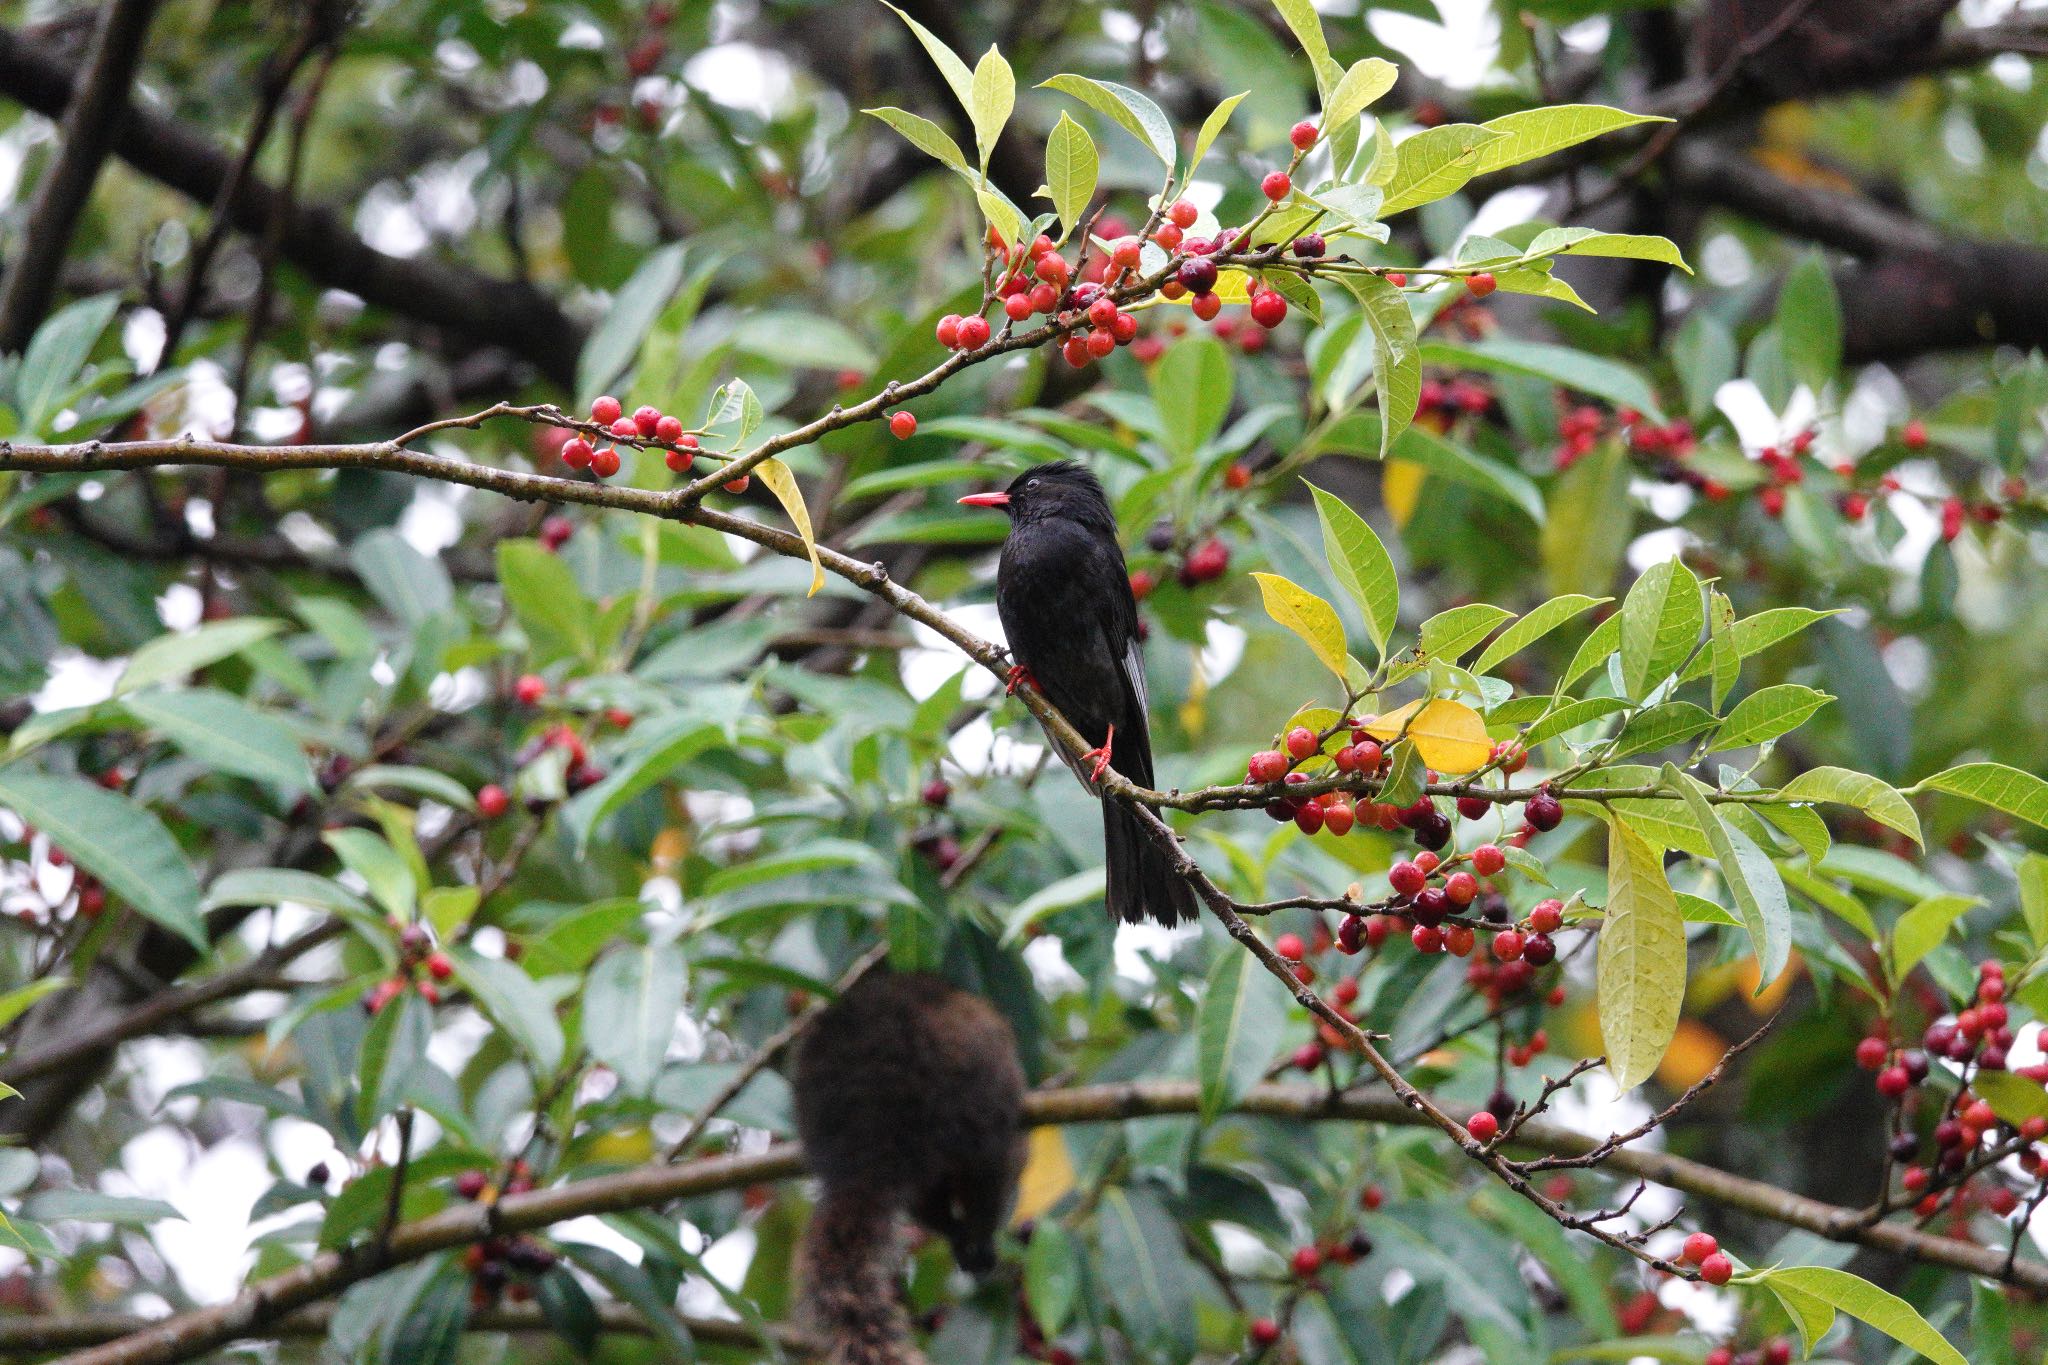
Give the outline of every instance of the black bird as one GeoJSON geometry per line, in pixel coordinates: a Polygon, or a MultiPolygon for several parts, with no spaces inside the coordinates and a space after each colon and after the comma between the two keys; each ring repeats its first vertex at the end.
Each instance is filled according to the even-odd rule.
{"type": "MultiPolygon", "coordinates": [[[[1010,689],[1027,679],[1049,699],[1092,746],[1093,768],[1074,768],[1093,783],[1108,766],[1139,786],[1154,786],[1146,688],[1137,610],[1110,505],[1096,477],[1075,463],[1061,462],[1036,466],[1019,475],[1004,492],[970,495],[959,500],[966,505],[1002,508],[1012,522],[997,571],[997,606],[1014,663],[1010,689]]],[[[1107,905],[1115,919],[1136,923],[1149,917],[1167,926],[1195,919],[1195,896],[1130,808],[1111,797],[1103,797],[1107,905]]]]}

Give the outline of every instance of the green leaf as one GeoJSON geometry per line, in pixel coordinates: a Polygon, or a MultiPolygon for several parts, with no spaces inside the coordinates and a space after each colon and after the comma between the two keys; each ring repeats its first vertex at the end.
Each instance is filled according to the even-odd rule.
{"type": "Polygon", "coordinates": [[[1777,791],[1778,796],[1787,801],[1814,801],[1849,805],[1862,811],[1874,820],[1911,838],[1916,845],[1922,843],[1920,823],[1912,806],[1896,789],[1876,777],[1844,768],[1825,766],[1805,771],[1777,791]]]}
{"type": "Polygon", "coordinates": [[[1422,373],[1414,316],[1402,291],[1378,276],[1346,275],[1339,278],[1358,300],[1374,339],[1374,372],[1381,415],[1380,456],[1385,459],[1395,438],[1410,426],[1419,403],[1422,373]]]}
{"type": "Polygon", "coordinates": [[[1159,414],[1162,439],[1168,450],[1185,461],[1215,436],[1228,413],[1233,391],[1231,362],[1223,346],[1208,334],[1193,334],[1174,343],[1152,368],[1149,384],[1159,414]]]}
{"type": "MultiPolygon", "coordinates": [[[[1839,613],[1834,611],[1818,611],[1803,607],[1785,607],[1768,609],[1737,621],[1728,630],[1729,642],[1738,660],[1748,658],[1803,631],[1810,626],[1839,613]]],[[[1680,675],[1680,682],[1688,682],[1706,675],[1714,666],[1710,651],[1703,651],[1688,664],[1680,675]]]]}
{"type": "Polygon", "coordinates": [[[892,3],[887,6],[899,16],[911,30],[939,70],[942,76],[965,112],[972,116],[974,104],[974,77],[963,61],[923,25],[892,3]]]}
{"type": "Polygon", "coordinates": [[[326,831],[322,837],[347,869],[363,879],[373,897],[387,913],[402,920],[411,919],[419,890],[418,881],[409,860],[385,840],[367,830],[354,827],[326,831]]]}
{"type": "Polygon", "coordinates": [[[1750,937],[1760,968],[1756,994],[1760,994],[1777,979],[1788,959],[1790,946],[1790,912],[1782,879],[1774,864],[1748,836],[1722,821],[1697,783],[1667,762],[1662,771],[1664,786],[1682,795],[1698,828],[1704,833],[1750,937]]]}
{"type": "Polygon", "coordinates": [[[1906,1301],[1847,1272],[1825,1267],[1790,1267],[1757,1272],[1756,1279],[1783,1297],[1787,1291],[1827,1307],[1826,1321],[1816,1322],[1813,1314],[1796,1314],[1810,1352],[1837,1310],[1858,1319],[1940,1365],[1969,1365],[1968,1361],[1906,1301]]]}
{"type": "Polygon", "coordinates": [[[1190,179],[1217,138],[1228,123],[1236,108],[1248,95],[1248,91],[1230,96],[1219,102],[1205,120],[1196,138],[1187,173],[1190,179]]]}
{"type": "MultiPolygon", "coordinates": [[[[2023,857],[2016,868],[2020,909],[2030,937],[2037,947],[2048,943],[2048,857],[2030,852],[2023,857]]],[[[1914,833],[1916,843],[1918,839],[1916,823],[1914,833]]]]}
{"type": "Polygon", "coordinates": [[[1051,88],[1071,96],[1110,118],[1139,139],[1170,169],[1175,162],[1176,148],[1172,126],[1157,104],[1144,94],[1123,85],[1072,74],[1059,74],[1041,83],[1040,88],[1051,88]]]}
{"type": "Polygon", "coordinates": [[[1099,157],[1092,136],[1063,110],[1047,142],[1045,196],[1051,199],[1063,228],[1070,233],[1079,226],[1094,195],[1098,181],[1099,157]]]}
{"type": "Polygon", "coordinates": [[[1678,667],[1695,647],[1704,627],[1704,605],[1698,580],[1682,562],[1675,558],[1650,566],[1632,586],[1621,608],[1621,660],[1623,685],[1631,697],[1640,698],[1678,667]]]}
{"type": "Polygon", "coordinates": [[[1423,622],[1419,629],[1419,648],[1422,659],[1454,663],[1503,622],[1512,619],[1513,613],[1488,603],[1468,603],[1436,614],[1423,622]]]}
{"type": "Polygon", "coordinates": [[[266,618],[244,617],[202,625],[191,631],[157,637],[139,647],[130,658],[113,690],[119,696],[158,683],[178,680],[223,659],[239,653],[280,631],[282,622],[266,618]]]}
{"type": "Polygon", "coordinates": [[[695,712],[685,711],[651,721],[644,737],[637,726],[629,737],[633,746],[602,781],[571,799],[561,815],[580,849],[586,848],[591,834],[601,822],[639,794],[660,783],[683,764],[726,740],[723,727],[695,712]]]}
{"type": "Polygon", "coordinates": [[[1096,866],[1061,878],[1039,888],[1011,909],[1005,921],[1001,942],[1006,947],[1018,941],[1031,926],[1049,915],[1104,898],[1106,880],[1103,868],[1096,866]]]}
{"type": "Polygon", "coordinates": [[[1892,929],[1890,955],[1893,981],[1903,981],[1917,965],[1945,939],[1956,921],[1969,911],[1982,903],[1978,897],[1953,893],[1943,893],[1922,899],[1902,914],[1892,929]]]}
{"type": "MultiPolygon", "coordinates": [[[[1549,491],[1539,541],[1546,584],[1552,593],[1574,592],[1599,593],[1612,585],[1633,531],[1634,511],[1630,490],[1633,469],[1618,441],[1603,441],[1554,481],[1549,491]]],[[[1618,647],[1621,616],[1617,612],[1596,630],[1596,636],[1612,624],[1615,633],[1605,647],[1607,655],[1618,647]]]]}
{"type": "MultiPolygon", "coordinates": [[[[1102,1192],[1097,1214],[1102,1262],[1116,1271],[1106,1286],[1135,1345],[1170,1344],[1169,1358],[1186,1359],[1195,1334],[1194,1280],[1175,1220],[1157,1197],[1144,1187],[1114,1186],[1102,1192]]],[[[1141,1350],[1140,1358],[1154,1357],[1153,1350],[1141,1350]]]]}
{"type": "Polygon", "coordinates": [[[1610,760],[1658,750],[1691,739],[1720,724],[1719,719],[1709,711],[1693,702],[1674,700],[1644,709],[1631,718],[1616,737],[1614,747],[1604,755],[1610,760]]]}
{"type": "Polygon", "coordinates": [[[608,311],[586,339],[578,359],[576,391],[586,405],[617,380],[639,352],[647,334],[684,281],[686,244],[678,242],[661,246],[648,253],[614,295],[608,311]]]}
{"type": "Polygon", "coordinates": [[[1501,133],[1474,124],[1447,124],[1417,132],[1398,145],[1394,174],[1386,185],[1382,216],[1388,216],[1444,198],[1455,192],[1480,171],[1487,145],[1501,140],[1501,133]]]}
{"type": "Polygon", "coordinates": [[[275,906],[286,903],[298,904],[372,921],[377,917],[369,905],[332,879],[290,868],[248,868],[227,872],[216,878],[208,889],[203,909],[210,910],[225,906],[275,906]]]}
{"type": "Polygon", "coordinates": [[[1616,612],[1609,615],[1590,631],[1580,645],[1560,682],[1562,688],[1570,689],[1587,673],[1603,665],[1619,648],[1621,621],[1620,613],[1616,612]]]}
{"type": "Polygon", "coordinates": [[[1516,112],[1489,121],[1481,126],[1499,136],[1482,149],[1475,175],[1489,173],[1541,157],[1621,128],[1651,122],[1670,122],[1664,117],[1637,114],[1599,105],[1562,105],[1516,112]]]}
{"type": "Polygon", "coordinates": [[[385,1005],[372,1019],[364,1035],[358,1067],[357,1123],[365,1128],[398,1109],[413,1079],[424,1065],[432,1029],[429,1009],[414,991],[407,990],[385,1005]]]}
{"type": "Polygon", "coordinates": [[[1275,6],[1302,49],[1310,60],[1319,96],[1325,104],[1329,103],[1335,86],[1342,78],[1342,70],[1332,56],[1313,0],[1275,0],[1275,6]]]}
{"type": "Polygon", "coordinates": [[[1662,236],[1613,233],[1585,227],[1559,227],[1545,230],[1529,243],[1525,254],[1531,257],[1573,255],[1646,260],[1668,264],[1692,273],[1677,246],[1662,236]]]}
{"type": "Polygon", "coordinates": [[[450,610],[454,597],[452,582],[441,562],[422,553],[390,527],[379,527],[358,538],[350,550],[349,562],[379,602],[406,626],[414,629],[450,610]]]}
{"type": "Polygon", "coordinates": [[[1082,1286],[1082,1265],[1080,1251],[1073,1237],[1062,1224],[1050,1218],[1037,1221],[1025,1253],[1024,1276],[1026,1298],[1044,1336],[1053,1338],[1063,1330],[1079,1302],[1082,1286]]]}
{"type": "Polygon", "coordinates": [[[1971,1088],[1991,1105],[1997,1116],[2016,1128],[2031,1118],[2048,1118],[2048,1093],[2040,1084],[2009,1072],[1978,1070],[1971,1077],[1971,1088]]]}
{"type": "Polygon", "coordinates": [[[1517,620],[1493,640],[1469,668],[1475,674],[1485,674],[1493,667],[1518,653],[1577,616],[1612,599],[1578,594],[1566,594],[1552,598],[1517,620]]]}
{"type": "Polygon", "coordinates": [[[475,808],[474,796],[467,787],[444,773],[418,766],[373,764],[350,773],[344,785],[349,791],[374,791],[388,789],[413,793],[441,803],[454,809],[473,812],[475,808]]]}
{"type": "Polygon", "coordinates": [[[110,293],[79,300],[54,313],[38,327],[24,351],[14,382],[16,405],[28,430],[45,433],[77,385],[80,373],[100,337],[118,310],[120,295],[110,293]]]}
{"type": "Polygon", "coordinates": [[[613,1069],[626,1093],[637,1096],[649,1095],[659,1074],[682,1007],[686,971],[682,956],[672,943],[618,946],[600,958],[590,971],[583,999],[583,1031],[593,1058],[613,1069]]]}
{"type": "Polygon", "coordinates": [[[1400,591],[1398,577],[1389,553],[1367,522],[1340,498],[1310,484],[1321,527],[1325,555],[1332,574],[1359,606],[1367,631],[1383,657],[1387,641],[1398,622],[1400,591]]]}
{"type": "Polygon", "coordinates": [[[1928,790],[1943,792],[1982,804],[2038,826],[2048,828],[2048,780],[2006,765],[1990,762],[1977,762],[1949,768],[1924,779],[1909,791],[1915,793],[1928,790]]]}
{"type": "Polygon", "coordinates": [[[1278,575],[1256,572],[1251,575],[1258,584],[1267,614],[1307,643],[1318,659],[1342,681],[1346,678],[1347,649],[1341,622],[1333,607],[1325,600],[1278,575]]]}
{"type": "Polygon", "coordinates": [[[1795,684],[1780,684],[1763,688],[1747,696],[1731,711],[1711,747],[1714,752],[1740,748],[1774,739],[1798,727],[1834,698],[1830,694],[1795,684]]]}
{"type": "Polygon", "coordinates": [[[1658,421],[1664,420],[1655,392],[1639,372],[1624,363],[1561,345],[1500,337],[1468,345],[1433,342],[1422,348],[1423,364],[1484,370],[1495,373],[1528,375],[1605,400],[1619,407],[1633,407],[1658,421]]]}
{"type": "Polygon", "coordinates": [[[1670,355],[1685,394],[1686,414],[1696,422],[1704,420],[1713,410],[1716,395],[1723,384],[1737,376],[1740,356],[1735,336],[1728,324],[1705,310],[1693,310],[1672,341],[1670,355]]]}
{"type": "Polygon", "coordinates": [[[152,691],[129,697],[123,705],[138,723],[162,735],[184,753],[209,768],[275,785],[291,793],[309,793],[317,789],[313,772],[296,733],[276,717],[260,711],[231,694],[211,689],[152,691]]]}
{"type": "Polygon", "coordinates": [[[1286,1002],[1274,998],[1269,974],[1248,964],[1251,954],[1227,950],[1219,954],[1202,1000],[1197,1028],[1200,1111],[1204,1122],[1211,1122],[1261,1079],[1286,1020],[1286,1002]]]}
{"type": "Polygon", "coordinates": [[[1618,818],[1610,821],[1608,858],[1609,898],[1598,939],[1596,982],[1599,1021],[1607,1062],[1617,1087],[1625,1093],[1654,1074],[1674,1036],[1685,991],[1687,963],[1683,920],[1657,850],[1618,818]]]}
{"type": "Polygon", "coordinates": [[[1369,57],[1354,63],[1343,75],[1325,103],[1322,125],[1322,136],[1331,138],[1393,87],[1400,71],[1394,64],[1376,57],[1369,57]]]}
{"type": "Polygon", "coordinates": [[[52,843],[145,917],[181,936],[203,953],[208,947],[208,935],[199,915],[200,887],[174,839],[151,812],[130,798],[76,778],[44,775],[17,764],[0,768],[0,802],[46,834],[52,843]]]}
{"type": "Polygon", "coordinates": [[[1710,588],[1708,596],[1708,645],[1706,654],[1712,675],[1711,700],[1714,709],[1719,708],[1739,677],[1740,658],[1734,646],[1733,631],[1735,616],[1732,601],[1721,591],[1710,588]]]}
{"type": "Polygon", "coordinates": [[[1015,79],[1010,64],[992,43],[972,72],[969,111],[975,133],[981,168],[985,170],[993,150],[1014,109],[1015,99],[1015,79]]]}
{"type": "Polygon", "coordinates": [[[1567,703],[1558,707],[1529,728],[1523,735],[1524,744],[1531,747],[1568,732],[1597,719],[1629,709],[1630,704],[1626,699],[1613,697],[1594,697],[1567,703]]]}
{"type": "Polygon", "coordinates": [[[68,976],[53,975],[38,979],[0,995],[0,1028],[4,1028],[46,996],[73,984],[68,976]]]}
{"type": "Polygon", "coordinates": [[[1795,378],[1819,394],[1834,377],[1842,363],[1843,339],[1840,305],[1829,268],[1818,252],[1808,252],[1786,277],[1778,299],[1776,322],[1782,350],[1795,378]]]}
{"type": "Polygon", "coordinates": [[[895,107],[884,106],[865,109],[861,111],[889,125],[916,147],[956,172],[969,173],[971,169],[957,144],[939,125],[918,115],[895,107]]]}
{"type": "Polygon", "coordinates": [[[462,944],[447,949],[462,983],[483,1010],[524,1052],[542,1076],[552,1075],[562,1064],[565,1045],[563,1033],[552,1004],[536,983],[517,966],[501,959],[484,957],[462,944]]]}
{"type": "Polygon", "coordinates": [[[113,1195],[88,1190],[54,1189],[31,1194],[24,1202],[23,1211],[26,1216],[42,1223],[63,1222],[107,1223],[120,1226],[143,1227],[166,1220],[185,1221],[185,1216],[171,1204],[155,1199],[113,1195]]]}

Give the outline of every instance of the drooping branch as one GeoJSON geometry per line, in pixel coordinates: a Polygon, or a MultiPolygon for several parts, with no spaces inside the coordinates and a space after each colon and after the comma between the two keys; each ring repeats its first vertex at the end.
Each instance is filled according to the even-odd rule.
{"type": "MultiPolygon", "coordinates": [[[[803,1170],[800,1148],[782,1143],[763,1152],[649,1166],[503,1198],[494,1206],[466,1203],[394,1228],[386,1257],[376,1257],[368,1247],[322,1253],[301,1266],[254,1283],[226,1304],[173,1316],[113,1342],[63,1358],[66,1365],[169,1365],[244,1338],[267,1335],[301,1309],[395,1265],[496,1235],[536,1231],[575,1217],[658,1206],[674,1200],[797,1177],[803,1170]]],[[[2001,1281],[2037,1292],[2048,1292],[2048,1263],[2022,1259],[2007,1267],[2007,1252],[1893,1223],[1867,1225],[1861,1211],[1810,1199],[1764,1182],[1669,1154],[1623,1147],[1608,1154],[1601,1168],[1839,1242],[2001,1281]]],[[[1153,1081],[1041,1091],[1027,1097],[1026,1118],[1034,1126],[1106,1122],[1200,1112],[1199,1087],[1190,1081],[1153,1081]]],[[[1434,1122],[1396,1095],[1331,1091],[1311,1086],[1267,1084],[1251,1088],[1234,1112],[1303,1122],[1356,1121],[1415,1126],[1434,1122]]],[[[1517,1133],[1517,1146],[1546,1153],[1583,1154],[1599,1140],[1550,1122],[1530,1122],[1517,1133]]],[[[1469,1111],[1449,1107],[1440,1112],[1456,1123],[1469,1117],[1469,1111]]]]}

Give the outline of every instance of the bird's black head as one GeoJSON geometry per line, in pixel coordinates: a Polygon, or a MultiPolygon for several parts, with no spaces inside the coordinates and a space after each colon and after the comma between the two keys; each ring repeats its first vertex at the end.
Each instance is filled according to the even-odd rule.
{"type": "Polygon", "coordinates": [[[1048,519],[1063,519],[1081,522],[1114,537],[1117,529],[1114,514],[1101,484],[1091,472],[1077,463],[1062,461],[1035,466],[1018,475],[1004,492],[972,495],[958,500],[965,505],[1002,508],[1016,525],[1048,519]]]}

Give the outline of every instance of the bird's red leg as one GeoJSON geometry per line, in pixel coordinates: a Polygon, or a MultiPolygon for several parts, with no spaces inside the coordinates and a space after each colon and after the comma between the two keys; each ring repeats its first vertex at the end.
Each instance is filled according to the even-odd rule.
{"type": "Polygon", "coordinates": [[[1090,773],[1090,781],[1099,783],[1103,774],[1109,767],[1111,760],[1115,729],[1113,723],[1109,728],[1103,745],[1088,751],[1082,755],[1083,760],[1094,760],[1090,773]]]}
{"type": "Polygon", "coordinates": [[[1043,691],[1029,668],[1021,664],[1012,665],[1007,675],[1006,696],[1013,696],[1021,685],[1029,685],[1033,690],[1043,691]]]}

